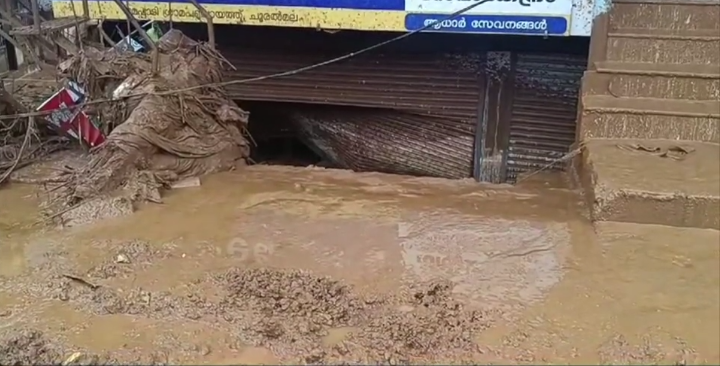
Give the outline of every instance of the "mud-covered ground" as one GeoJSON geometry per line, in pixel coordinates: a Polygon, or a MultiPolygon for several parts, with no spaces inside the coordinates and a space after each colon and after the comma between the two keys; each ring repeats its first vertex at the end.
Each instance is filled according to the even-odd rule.
{"type": "MultiPolygon", "coordinates": [[[[146,291],[139,288],[125,292],[94,283],[127,273],[134,264],[110,262],[93,268],[81,276],[69,275],[63,269],[44,266],[42,277],[26,280],[30,283],[14,283],[34,297],[44,297],[68,303],[81,311],[97,315],[123,315],[178,322],[200,322],[209,327],[221,327],[236,337],[220,347],[234,348],[249,345],[267,348],[277,359],[295,363],[407,363],[431,357],[441,359],[459,358],[468,364],[477,348],[472,336],[491,324],[493,314],[475,310],[468,310],[450,297],[448,283],[431,283],[390,296],[361,295],[342,282],[296,270],[243,269],[235,268],[188,283],[184,296],[162,291],[146,291]],[[348,332],[333,342],[331,333],[348,332]],[[216,292],[215,298],[208,299],[203,293],[216,292]]],[[[24,327],[6,332],[2,345],[2,364],[59,363],[74,352],[57,340],[31,328],[24,327]]],[[[186,344],[170,335],[155,349],[120,350],[101,355],[84,353],[76,362],[101,363],[129,362],[159,364],[179,362],[210,354],[216,344],[186,344]]],[[[125,253],[134,252],[133,260],[147,260],[143,255],[151,254],[147,244],[135,242],[127,245],[125,253]]],[[[133,254],[119,254],[123,261],[133,254]]],[[[3,315],[8,318],[14,315],[10,312],[3,315]]]]}
{"type": "Polygon", "coordinates": [[[576,193],[561,187],[555,176],[515,188],[392,176],[285,167],[254,167],[205,179],[201,187],[170,191],[162,205],[145,205],[132,215],[67,229],[48,229],[36,224],[38,198],[34,187],[18,185],[0,191],[0,364],[360,364],[452,363],[456,364],[553,363],[673,364],[720,361],[716,345],[720,338],[720,270],[717,232],[608,223],[594,228],[583,220],[576,193]]]}

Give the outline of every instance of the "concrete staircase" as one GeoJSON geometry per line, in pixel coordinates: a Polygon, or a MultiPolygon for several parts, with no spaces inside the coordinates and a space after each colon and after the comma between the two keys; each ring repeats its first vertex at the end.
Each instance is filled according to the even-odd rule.
{"type": "Polygon", "coordinates": [[[615,0],[613,10],[596,21],[592,42],[591,63],[583,78],[582,96],[579,111],[578,141],[582,141],[584,149],[575,166],[589,202],[593,220],[631,222],[720,229],[720,22],[720,2],[692,0],[615,0]]]}

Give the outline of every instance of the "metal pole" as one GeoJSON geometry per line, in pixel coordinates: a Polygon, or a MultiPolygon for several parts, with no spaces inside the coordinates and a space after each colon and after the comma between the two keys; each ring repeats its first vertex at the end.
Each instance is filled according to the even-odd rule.
{"type": "Polygon", "coordinates": [[[208,33],[208,38],[211,49],[215,50],[215,35],[213,21],[212,17],[206,10],[203,6],[199,4],[197,0],[189,0],[197,9],[200,13],[205,19],[207,23],[208,33]]]}
{"type": "MultiPolygon", "coordinates": [[[[143,24],[141,24],[142,29],[143,29],[149,25],[151,25],[156,21],[152,20],[150,20],[143,24]]],[[[128,37],[130,37],[134,35],[137,31],[138,30],[134,30],[128,34],[128,37]]]]}
{"type": "MultiPolygon", "coordinates": [[[[152,67],[153,75],[157,73],[159,69],[159,60],[158,49],[154,41],[150,38],[134,16],[125,4],[120,0],[113,0],[125,15],[128,20],[133,26],[147,44],[151,47],[152,51],[152,67]]],[[[129,38],[126,42],[130,42],[129,38]]]]}
{"type": "Polygon", "coordinates": [[[83,15],[85,19],[89,19],[90,18],[89,7],[89,1],[87,0],[82,0],[83,14],[83,15]]]}
{"type": "Polygon", "coordinates": [[[40,40],[42,39],[41,32],[41,18],[40,16],[38,0],[31,0],[31,9],[33,17],[34,28],[37,38],[34,43],[36,44],[35,51],[38,56],[38,58],[44,61],[44,58],[41,46],[40,45],[40,40]]]}
{"type": "Polygon", "coordinates": [[[38,36],[42,35],[41,34],[41,19],[39,9],[38,0],[31,0],[31,9],[33,17],[34,27],[35,30],[38,36]]]}

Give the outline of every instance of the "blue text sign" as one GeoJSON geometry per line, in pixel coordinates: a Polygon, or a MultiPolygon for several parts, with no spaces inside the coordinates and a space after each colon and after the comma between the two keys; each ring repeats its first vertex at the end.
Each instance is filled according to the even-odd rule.
{"type": "Polygon", "coordinates": [[[568,31],[568,21],[566,17],[511,15],[471,15],[461,16],[451,19],[443,20],[448,15],[438,14],[406,14],[405,19],[405,26],[407,30],[411,31],[430,26],[426,31],[445,32],[475,33],[513,34],[524,35],[550,35],[559,36],[566,35],[568,31]]]}

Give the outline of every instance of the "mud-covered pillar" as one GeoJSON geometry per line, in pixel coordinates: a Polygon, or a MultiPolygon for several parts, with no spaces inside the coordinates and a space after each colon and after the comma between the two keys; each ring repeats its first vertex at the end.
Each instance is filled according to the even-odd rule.
{"type": "Polygon", "coordinates": [[[596,70],[596,64],[594,63],[604,61],[607,56],[608,29],[609,17],[606,13],[598,16],[593,20],[588,57],[588,63],[587,70],[596,70]]]}
{"type": "MultiPolygon", "coordinates": [[[[597,68],[597,63],[607,60],[609,23],[609,13],[612,7],[612,0],[596,0],[593,6],[593,16],[588,57],[587,71],[595,71],[597,68]]],[[[582,117],[584,113],[583,93],[587,89],[581,86],[577,111],[575,143],[575,149],[583,141],[582,130],[582,117]]],[[[591,73],[586,72],[581,79],[582,84],[587,83],[591,73]]]]}
{"type": "Polygon", "coordinates": [[[592,17],[592,23],[589,53],[588,58],[588,70],[595,70],[595,63],[606,60],[607,54],[609,23],[609,13],[612,7],[612,0],[597,0],[593,2],[592,17]]]}

